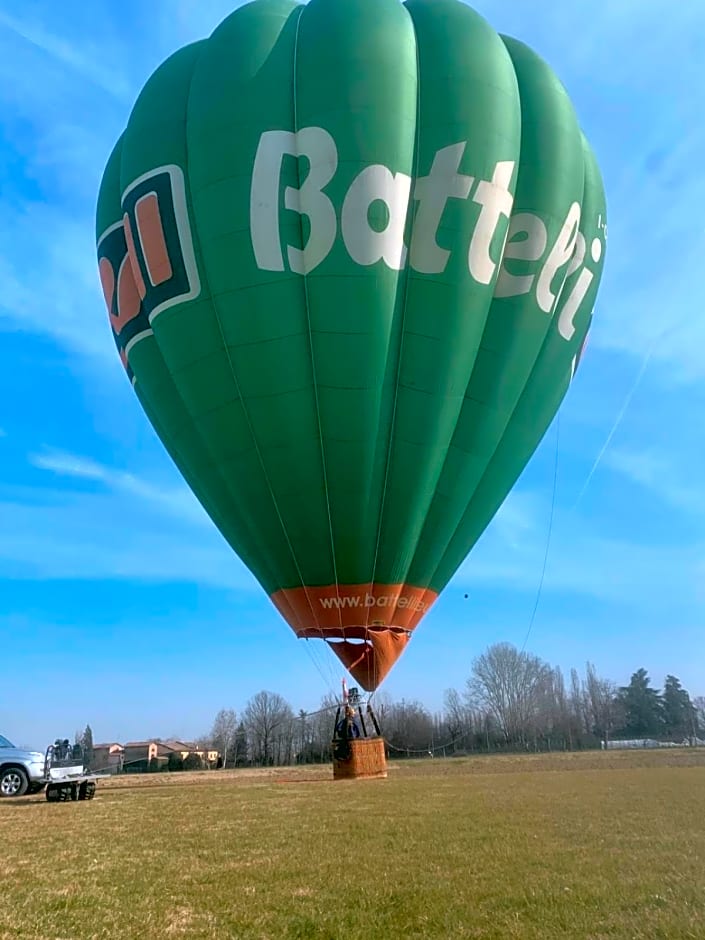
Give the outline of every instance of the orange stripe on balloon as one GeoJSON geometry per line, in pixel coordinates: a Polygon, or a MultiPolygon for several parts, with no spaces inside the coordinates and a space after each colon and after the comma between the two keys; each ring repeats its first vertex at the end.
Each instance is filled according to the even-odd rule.
{"type": "Polygon", "coordinates": [[[127,324],[140,313],[141,301],[135,284],[131,265],[126,257],[120,267],[117,280],[117,315],[110,314],[110,320],[114,331],[117,336],[127,324]]]}
{"type": "Polygon", "coordinates": [[[148,273],[152,285],[156,286],[170,280],[173,275],[173,270],[169,256],[160,212],[158,199],[156,193],[149,193],[140,199],[136,204],[135,211],[138,231],[148,273]]]}
{"type": "Polygon", "coordinates": [[[116,284],[115,273],[112,265],[108,259],[104,257],[99,260],[99,274],[106,305],[109,314],[113,314],[112,313],[116,284]]]}
{"type": "Polygon", "coordinates": [[[404,584],[386,584],[368,583],[353,585],[334,585],[282,589],[274,593],[271,599],[291,626],[297,632],[303,629],[320,633],[334,632],[341,636],[340,631],[346,627],[389,627],[407,630],[413,630],[434,603],[438,595],[432,590],[404,584]]]}
{"type": "Polygon", "coordinates": [[[123,218],[123,222],[128,254],[133,273],[135,285],[140,298],[144,300],[146,296],[146,288],[140,267],[137,255],[133,232],[129,217],[126,213],[123,218]]]}

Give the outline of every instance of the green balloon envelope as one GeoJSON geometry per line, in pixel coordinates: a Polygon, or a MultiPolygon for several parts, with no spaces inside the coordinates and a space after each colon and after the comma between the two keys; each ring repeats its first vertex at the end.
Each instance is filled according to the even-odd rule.
{"type": "Polygon", "coordinates": [[[168,452],[224,537],[248,566],[298,636],[326,640],[358,682],[369,691],[381,684],[419,623],[493,517],[546,432],[574,375],[589,329],[605,257],[606,213],[601,174],[564,89],[549,67],[525,45],[502,36],[461,0],[313,0],[304,6],[284,0],[254,0],[227,17],[209,38],[181,49],[160,66],[144,87],[104,172],[97,208],[97,248],[101,279],[117,348],[143,408],[168,452]]]}

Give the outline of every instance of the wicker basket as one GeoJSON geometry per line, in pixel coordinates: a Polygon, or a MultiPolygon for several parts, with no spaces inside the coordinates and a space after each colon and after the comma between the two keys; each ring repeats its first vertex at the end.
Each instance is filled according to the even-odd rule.
{"type": "Polygon", "coordinates": [[[345,759],[333,758],[334,779],[387,778],[387,763],[383,738],[362,738],[350,740],[350,756],[345,759]]]}

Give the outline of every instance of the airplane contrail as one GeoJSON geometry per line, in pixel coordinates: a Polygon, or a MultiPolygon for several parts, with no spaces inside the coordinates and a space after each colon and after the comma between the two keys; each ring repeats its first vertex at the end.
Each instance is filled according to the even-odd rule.
{"type": "Polygon", "coordinates": [[[620,426],[628,410],[632,400],[641,382],[650,362],[656,347],[656,343],[662,339],[667,331],[664,331],[656,336],[652,341],[643,360],[639,370],[625,398],[623,405],[618,413],[607,437],[595,460],[572,509],[576,509],[580,503],[587,489],[613,438],[620,426]]]}

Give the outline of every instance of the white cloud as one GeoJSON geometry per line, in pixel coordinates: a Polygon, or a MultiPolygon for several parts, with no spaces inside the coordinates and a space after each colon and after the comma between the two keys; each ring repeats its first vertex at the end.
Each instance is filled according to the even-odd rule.
{"type": "Polygon", "coordinates": [[[160,583],[189,583],[225,589],[257,589],[253,578],[233,553],[208,538],[197,544],[186,532],[161,531],[155,526],[152,532],[143,526],[133,527],[133,514],[126,514],[118,501],[87,497],[71,497],[58,506],[50,507],[2,502],[3,532],[0,536],[0,569],[6,577],[48,580],[104,580],[160,583]]]}
{"type": "Polygon", "coordinates": [[[35,16],[16,17],[0,10],[0,28],[12,33],[18,38],[39,50],[52,61],[74,73],[83,82],[90,82],[103,93],[119,100],[129,100],[131,93],[130,85],[121,72],[120,51],[106,41],[106,36],[99,45],[91,36],[82,33],[78,42],[75,36],[61,36],[49,31],[35,16]]]}
{"type": "Polygon", "coordinates": [[[52,451],[42,454],[31,455],[30,462],[37,468],[49,471],[56,475],[70,478],[88,480],[104,484],[105,488],[128,496],[137,498],[151,504],[153,508],[163,511],[186,523],[210,527],[214,525],[190,490],[185,486],[173,488],[152,484],[132,474],[110,468],[91,459],[59,451],[52,451]]]}
{"type": "Polygon", "coordinates": [[[95,202],[103,167],[135,94],[124,68],[130,60],[127,43],[109,32],[110,17],[72,15],[67,11],[57,19],[61,32],[46,25],[48,11],[27,0],[19,17],[0,11],[0,35],[3,41],[3,54],[0,58],[0,101],[5,154],[12,172],[3,182],[0,203],[0,277],[4,287],[0,305],[0,328],[50,336],[62,349],[80,353],[85,359],[111,358],[107,375],[121,373],[107,323],[95,259],[94,222],[95,202]]]}
{"type": "MultiPolygon", "coordinates": [[[[139,582],[186,582],[230,589],[257,588],[254,578],[230,549],[187,488],[160,485],[85,457],[59,451],[49,451],[30,457],[33,466],[63,481],[63,488],[49,486],[7,493],[0,507],[3,526],[0,535],[0,573],[10,577],[89,580],[99,578],[139,582]]],[[[626,612],[684,611],[705,610],[705,593],[702,588],[705,565],[705,543],[652,544],[606,534],[587,517],[559,515],[554,524],[543,592],[572,597],[576,605],[582,597],[612,605],[626,612]]],[[[468,586],[532,594],[538,587],[545,546],[548,506],[545,494],[520,489],[510,497],[452,581],[458,586],[468,586]]],[[[621,455],[614,460],[622,471],[653,486],[665,464],[657,457],[640,461],[621,455]]],[[[685,502],[690,493],[673,490],[673,498],[685,502]]]]}
{"type": "Polygon", "coordinates": [[[6,209],[21,206],[27,201],[28,191],[37,190],[68,219],[74,219],[83,211],[92,212],[101,172],[113,142],[121,130],[138,89],[126,66],[134,57],[134,44],[104,31],[111,18],[76,16],[75,21],[66,13],[58,18],[62,36],[39,23],[48,16],[46,8],[41,11],[28,0],[23,5],[23,20],[0,13],[0,33],[4,52],[0,59],[0,100],[5,149],[16,158],[16,169],[2,191],[3,222],[12,229],[6,209]]]}
{"type": "MultiPolygon", "coordinates": [[[[705,541],[673,543],[657,541],[647,542],[628,537],[609,534],[606,526],[600,527],[586,515],[557,512],[549,547],[549,554],[543,589],[547,596],[552,592],[571,596],[577,605],[583,597],[628,610],[652,613],[656,610],[693,610],[693,605],[705,611],[705,593],[702,588],[702,573],[705,568],[705,541]]],[[[507,539],[499,518],[493,522],[453,578],[456,585],[535,593],[539,587],[542,564],[546,546],[548,511],[545,501],[537,499],[533,522],[527,516],[521,538],[513,542],[507,539]]]]}
{"type": "Polygon", "coordinates": [[[688,13],[683,7],[665,22],[656,5],[633,18],[618,16],[619,32],[608,31],[609,41],[597,44],[610,58],[598,83],[607,94],[590,119],[598,134],[598,158],[603,166],[608,200],[609,238],[604,278],[598,299],[593,337],[596,347],[623,352],[641,358],[651,352],[653,372],[663,384],[674,385],[705,380],[705,365],[700,351],[705,340],[705,319],[698,315],[697,299],[702,293],[701,260],[705,251],[705,227],[695,207],[705,203],[705,181],[700,170],[705,144],[705,131],[700,117],[702,98],[691,91],[702,82],[702,54],[687,38],[702,29],[702,10],[693,5],[688,13]],[[616,56],[614,50],[623,42],[628,54],[616,56]]]}
{"type": "Polygon", "coordinates": [[[492,527],[498,539],[513,549],[518,549],[528,537],[533,537],[536,530],[536,523],[541,509],[542,501],[536,492],[515,488],[509,494],[492,521],[492,527]]]}
{"type": "Polygon", "coordinates": [[[606,454],[604,461],[607,466],[634,482],[650,490],[663,501],[688,513],[705,513],[705,493],[700,482],[704,468],[702,459],[696,464],[697,472],[690,474],[691,480],[685,478],[678,465],[665,449],[659,450],[630,451],[623,449],[606,454]]]}
{"type": "Polygon", "coordinates": [[[705,318],[698,316],[697,298],[701,295],[705,229],[698,207],[705,204],[705,179],[701,171],[705,142],[705,127],[702,121],[702,77],[704,13],[700,3],[673,5],[665,17],[662,5],[638,0],[592,3],[551,4],[548,15],[537,17],[533,7],[508,0],[475,0],[474,4],[493,26],[520,38],[546,58],[565,85],[596,154],[605,179],[609,226],[609,237],[604,277],[597,303],[590,350],[616,351],[641,360],[654,344],[652,370],[664,385],[699,382],[705,379],[705,360],[700,351],[705,343],[705,318]]]}
{"type": "Polygon", "coordinates": [[[30,204],[19,212],[10,214],[9,224],[0,229],[0,279],[4,285],[0,300],[0,327],[51,336],[61,345],[91,358],[102,358],[116,376],[122,373],[110,330],[98,278],[92,221],[70,217],[46,205],[30,204]]]}
{"type": "Polygon", "coordinates": [[[22,67],[9,80],[3,74],[5,60],[0,56],[0,101],[4,106],[7,136],[14,145],[26,179],[4,186],[0,206],[0,278],[4,286],[0,304],[0,328],[51,337],[61,347],[90,359],[104,359],[103,374],[118,376],[122,372],[114,348],[98,278],[95,251],[93,211],[103,163],[110,148],[100,129],[104,110],[101,95],[92,95],[90,108],[50,72],[22,67]],[[13,119],[20,127],[33,126],[31,135],[14,130],[13,119]],[[14,89],[15,105],[6,100],[8,87],[14,89]],[[95,112],[95,118],[83,121],[80,115],[95,112]],[[37,92],[24,97],[25,85],[37,92]]]}
{"type": "MultiPolygon", "coordinates": [[[[638,608],[650,607],[654,599],[665,602],[667,593],[674,591],[683,599],[684,593],[691,594],[698,586],[700,570],[705,560],[705,547],[645,545],[626,540],[586,534],[571,539],[557,538],[551,547],[545,582],[545,590],[567,592],[577,597],[585,596],[638,608]]],[[[541,552],[537,551],[539,547],[535,544],[520,551],[501,554],[479,552],[465,563],[461,577],[470,583],[503,584],[530,591],[538,589],[541,552]]]]}
{"type": "Polygon", "coordinates": [[[225,589],[259,590],[253,577],[214,528],[202,525],[197,511],[180,494],[166,492],[161,499],[156,494],[156,488],[135,485],[129,477],[118,474],[116,482],[97,465],[86,462],[73,465],[73,475],[101,482],[110,481],[118,484],[108,491],[88,492],[75,489],[41,488],[10,494],[0,501],[0,577],[52,580],[104,580],[161,583],[189,583],[225,589]]]}
{"type": "Polygon", "coordinates": [[[208,37],[221,21],[246,1],[244,0],[188,0],[174,0],[156,11],[161,33],[166,43],[185,43],[208,37]]]}

